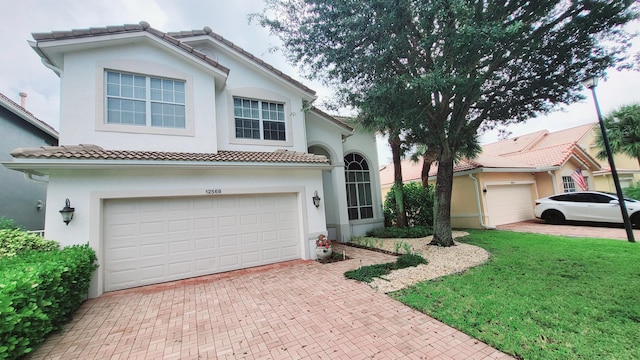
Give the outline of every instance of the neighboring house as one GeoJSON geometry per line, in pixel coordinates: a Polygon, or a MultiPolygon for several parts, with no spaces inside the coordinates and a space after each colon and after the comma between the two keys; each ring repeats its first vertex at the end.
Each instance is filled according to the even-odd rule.
{"type": "MultiPolygon", "coordinates": [[[[594,145],[595,130],[598,124],[589,124],[551,133],[545,130],[485,145],[477,158],[472,160],[465,159],[455,164],[451,206],[452,226],[459,228],[473,228],[490,227],[534,218],[533,211],[535,199],[558,193],[582,190],[576,183],[576,170],[580,169],[584,180],[590,190],[615,192],[607,161],[600,162],[593,157],[597,151],[594,145]]],[[[640,171],[636,160],[617,154],[614,159],[623,185],[629,186],[635,177],[640,176],[640,171]]],[[[405,159],[402,164],[403,182],[420,182],[422,162],[415,163],[405,159]]],[[[393,166],[391,164],[379,169],[383,196],[388,192],[393,182],[393,166]]],[[[431,165],[429,182],[435,182],[438,165],[431,165]]]]}
{"type": "MultiPolygon", "coordinates": [[[[14,220],[17,225],[29,230],[44,230],[47,188],[46,183],[37,177],[30,176],[0,167],[0,216],[14,220]]],[[[0,93],[0,134],[2,134],[2,141],[0,141],[0,161],[7,161],[11,159],[10,152],[18,147],[33,147],[58,145],[58,133],[50,126],[37,118],[22,106],[0,93]]],[[[24,100],[26,94],[20,93],[24,100]]]]}
{"type": "Polygon", "coordinates": [[[143,22],[139,24],[33,34],[32,47],[61,79],[60,147],[15,150],[7,167],[30,174],[49,175],[48,209],[45,227],[47,238],[59,240],[64,245],[88,243],[96,250],[100,264],[91,287],[91,298],[103,292],[296,259],[315,259],[315,241],[320,233],[342,242],[383,224],[375,136],[361,131],[309,105],[316,99],[315,92],[208,29],[166,34],[143,22]],[[75,209],[73,220],[66,226],[58,212],[67,198],[75,209]]]}

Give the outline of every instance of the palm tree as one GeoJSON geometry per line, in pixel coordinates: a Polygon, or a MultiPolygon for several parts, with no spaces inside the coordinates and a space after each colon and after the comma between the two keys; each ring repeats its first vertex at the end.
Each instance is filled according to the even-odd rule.
{"type": "MultiPolygon", "coordinates": [[[[612,153],[615,154],[624,154],[632,158],[636,158],[640,167],[640,103],[623,106],[607,115],[603,120],[612,153]]],[[[596,155],[597,158],[601,160],[607,159],[607,155],[605,150],[601,132],[599,130],[596,136],[596,146],[600,149],[596,155]]]]}

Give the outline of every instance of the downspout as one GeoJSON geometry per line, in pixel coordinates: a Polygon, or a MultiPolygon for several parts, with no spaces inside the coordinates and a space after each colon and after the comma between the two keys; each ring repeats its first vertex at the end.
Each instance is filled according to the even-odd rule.
{"type": "Polygon", "coordinates": [[[557,192],[557,187],[555,174],[551,171],[547,171],[547,172],[551,177],[553,189],[553,194],[556,194],[557,192]]]}
{"type": "Polygon", "coordinates": [[[479,185],[478,181],[472,174],[468,174],[469,178],[473,180],[475,184],[474,188],[476,197],[476,202],[478,215],[480,224],[483,229],[493,230],[497,229],[495,227],[487,225],[483,222],[483,213],[482,213],[480,204],[479,185]]]}

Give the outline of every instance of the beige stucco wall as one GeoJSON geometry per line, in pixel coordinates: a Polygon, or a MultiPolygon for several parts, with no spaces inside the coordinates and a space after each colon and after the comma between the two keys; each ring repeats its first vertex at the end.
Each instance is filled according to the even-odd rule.
{"type": "Polygon", "coordinates": [[[477,207],[475,182],[466,175],[454,177],[451,201],[451,224],[453,228],[476,228],[480,227],[480,224],[477,207]]]}

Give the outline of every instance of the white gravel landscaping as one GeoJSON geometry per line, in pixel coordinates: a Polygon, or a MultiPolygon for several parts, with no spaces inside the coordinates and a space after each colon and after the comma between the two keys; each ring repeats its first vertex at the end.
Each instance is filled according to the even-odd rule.
{"type": "MultiPolygon", "coordinates": [[[[377,246],[385,250],[392,251],[396,251],[395,243],[398,242],[410,244],[414,252],[420,253],[428,262],[428,264],[393,271],[381,279],[375,279],[369,285],[378,291],[385,293],[400,290],[419,282],[437,278],[442,276],[461,272],[471,267],[477,266],[487,261],[489,257],[489,253],[485,250],[476,246],[455,242],[456,246],[448,247],[443,247],[428,245],[433,236],[416,239],[379,239],[383,242],[377,246]]],[[[453,239],[467,235],[468,233],[460,231],[453,231],[453,239]]]]}

